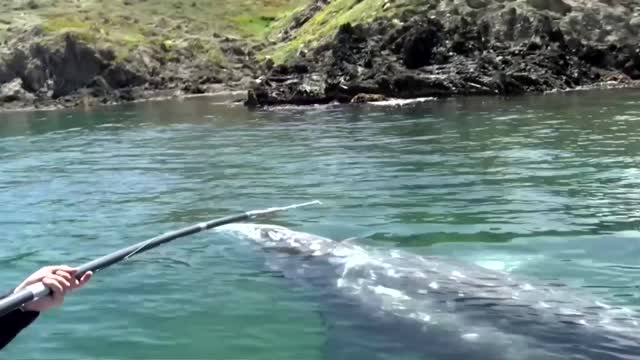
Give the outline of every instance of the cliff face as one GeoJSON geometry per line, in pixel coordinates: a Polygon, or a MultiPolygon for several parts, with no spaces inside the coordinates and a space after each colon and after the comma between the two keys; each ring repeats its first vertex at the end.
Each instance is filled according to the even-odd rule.
{"type": "Polygon", "coordinates": [[[246,88],[258,71],[257,53],[264,47],[262,43],[263,35],[280,14],[285,14],[307,0],[263,0],[258,2],[247,0],[82,0],[18,0],[14,1],[0,1],[0,108],[49,107],[65,107],[86,104],[116,103],[159,95],[188,94],[246,88]]]}
{"type": "Polygon", "coordinates": [[[263,0],[258,2],[246,0],[125,0],[119,1],[30,0],[0,3],[0,107],[11,108],[114,103],[139,99],[161,94],[190,94],[224,90],[248,90],[246,105],[254,106],[294,103],[359,102],[387,97],[402,97],[468,95],[504,95],[563,89],[603,83],[630,84],[640,77],[638,38],[640,34],[640,0],[263,0]]]}
{"type": "Polygon", "coordinates": [[[206,55],[189,47],[169,49],[148,46],[135,48],[124,58],[118,58],[113,48],[97,46],[86,41],[80,34],[68,32],[52,38],[31,32],[23,37],[14,39],[6,52],[0,58],[0,94],[11,92],[11,96],[0,97],[0,102],[5,108],[42,107],[71,107],[83,104],[103,104],[123,102],[151,97],[163,92],[186,94],[197,94],[215,90],[238,88],[247,85],[255,72],[256,61],[252,52],[242,49],[242,42],[231,39],[219,39],[223,54],[234,62],[223,65],[209,60],[206,55]]]}
{"type": "MultiPolygon", "coordinates": [[[[534,0],[511,0],[385,1],[378,12],[373,6],[379,3],[374,0],[361,0],[354,3],[373,20],[341,24],[335,34],[322,39],[308,35],[323,33],[323,25],[309,21],[295,29],[282,32],[281,38],[297,46],[281,45],[280,51],[295,55],[263,75],[260,82],[249,91],[247,105],[256,106],[288,103],[301,104],[352,101],[357,94],[370,94],[402,98],[461,95],[507,95],[567,89],[603,83],[629,84],[640,78],[640,59],[638,43],[640,1],[534,0]],[[305,42],[296,41],[296,36],[305,38],[305,42]]],[[[323,1],[316,3],[315,17],[324,16],[338,0],[328,5],[323,1]]],[[[361,95],[353,101],[361,101],[368,96],[361,95]]]]}

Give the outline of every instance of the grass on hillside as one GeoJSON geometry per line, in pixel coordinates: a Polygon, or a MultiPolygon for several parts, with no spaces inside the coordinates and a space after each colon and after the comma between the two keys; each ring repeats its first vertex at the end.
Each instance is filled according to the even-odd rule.
{"type": "Polygon", "coordinates": [[[9,28],[26,27],[41,25],[45,32],[53,36],[69,32],[76,32],[89,42],[98,42],[113,45],[120,56],[124,56],[137,46],[162,43],[175,47],[195,45],[201,50],[210,52],[212,60],[220,56],[214,33],[242,38],[255,42],[260,41],[271,25],[280,14],[289,12],[310,0],[111,0],[20,0],[6,1],[0,0],[0,40],[6,37],[9,28]]]}
{"type": "MultiPolygon", "coordinates": [[[[310,49],[320,44],[335,34],[340,25],[349,22],[353,24],[367,22],[372,20],[378,16],[385,14],[391,14],[394,8],[390,6],[384,9],[386,0],[333,0],[329,4],[295,32],[294,38],[290,41],[285,43],[279,44],[268,50],[274,61],[277,63],[285,62],[293,57],[301,50],[306,49],[310,49]]],[[[285,28],[290,23],[292,18],[305,8],[300,7],[282,17],[270,30],[269,36],[275,36],[285,28]]]]}
{"type": "MultiPolygon", "coordinates": [[[[314,0],[14,0],[10,1],[0,0],[0,41],[7,33],[9,27],[27,27],[39,24],[47,34],[54,36],[73,31],[90,43],[112,46],[119,58],[123,58],[138,46],[162,44],[165,49],[189,47],[195,51],[207,53],[210,60],[219,63],[225,61],[213,33],[241,38],[256,43],[269,39],[277,39],[277,35],[291,23],[292,19],[314,0]]],[[[292,40],[267,47],[261,52],[260,57],[271,56],[276,63],[285,62],[297,54],[299,50],[312,48],[334,35],[340,25],[346,22],[356,23],[369,21],[378,16],[390,14],[400,4],[412,3],[416,0],[334,0],[294,33],[292,40]],[[387,1],[394,5],[384,8],[387,1]]]]}

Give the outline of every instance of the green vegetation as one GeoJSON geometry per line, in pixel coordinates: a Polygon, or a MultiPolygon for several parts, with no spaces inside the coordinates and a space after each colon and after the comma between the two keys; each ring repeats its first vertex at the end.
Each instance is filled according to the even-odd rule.
{"type": "MultiPolygon", "coordinates": [[[[384,8],[387,0],[334,0],[319,12],[299,29],[295,33],[291,41],[279,44],[269,50],[275,62],[284,62],[299,51],[306,48],[313,48],[334,35],[340,25],[347,22],[356,23],[363,23],[372,20],[376,17],[388,12],[392,10],[391,7],[384,8]]],[[[272,34],[282,31],[291,21],[295,15],[302,11],[301,7],[284,16],[279,22],[275,24],[271,30],[272,34]]]]}
{"type": "MultiPolygon", "coordinates": [[[[203,53],[211,62],[223,64],[226,60],[220,49],[219,40],[225,36],[243,39],[251,43],[271,42],[258,55],[261,59],[269,55],[277,62],[284,62],[299,51],[315,46],[333,36],[340,25],[346,22],[358,23],[368,21],[391,10],[387,0],[333,0],[302,26],[293,32],[290,39],[286,41],[281,40],[278,35],[315,0],[17,0],[7,1],[0,0],[0,41],[11,38],[8,34],[27,30],[35,26],[41,26],[46,37],[57,38],[66,33],[73,32],[89,43],[113,48],[118,58],[124,58],[139,46],[158,46],[169,53],[178,49],[203,53]]],[[[396,0],[391,2],[396,6],[412,0],[396,0]]]]}
{"type": "Polygon", "coordinates": [[[289,12],[309,0],[96,0],[40,0],[4,1],[0,0],[0,40],[10,38],[7,33],[29,29],[34,26],[40,25],[47,36],[55,37],[68,32],[73,32],[89,42],[112,46],[120,58],[125,56],[138,46],[164,43],[168,45],[168,50],[185,47],[203,51],[215,62],[222,62],[223,58],[214,35],[239,37],[255,42],[261,41],[273,22],[277,20],[278,14],[289,12]]]}

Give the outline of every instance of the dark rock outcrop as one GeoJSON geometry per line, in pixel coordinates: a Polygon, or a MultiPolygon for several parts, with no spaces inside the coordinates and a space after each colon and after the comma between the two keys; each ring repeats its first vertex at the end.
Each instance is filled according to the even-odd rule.
{"type": "Polygon", "coordinates": [[[384,95],[376,94],[366,94],[362,93],[355,96],[351,99],[351,103],[363,103],[374,102],[383,101],[387,99],[384,95]]]}
{"type": "Polygon", "coordinates": [[[56,98],[68,95],[74,91],[85,86],[107,66],[106,62],[98,56],[97,51],[80,41],[75,37],[68,33],[64,38],[64,47],[54,51],[45,55],[44,60],[50,70],[53,81],[53,91],[52,98],[56,98]]]}
{"type": "Polygon", "coordinates": [[[33,95],[29,94],[23,87],[22,80],[18,78],[13,80],[0,86],[0,103],[5,102],[27,102],[33,100],[33,95]]]}
{"type": "MultiPolygon", "coordinates": [[[[291,60],[291,65],[304,60],[314,65],[302,71],[295,70],[293,66],[278,64],[269,69],[251,89],[252,98],[249,103],[252,107],[282,104],[312,104],[332,102],[359,102],[363,100],[361,94],[391,98],[444,97],[458,95],[518,95],[526,93],[570,89],[612,80],[625,85],[631,80],[640,80],[640,48],[638,43],[595,43],[575,37],[572,32],[563,30],[557,21],[543,12],[530,14],[510,8],[500,13],[501,23],[494,26],[480,17],[448,16],[445,21],[420,14],[405,17],[404,23],[387,18],[379,18],[365,25],[343,24],[331,40],[308,53],[305,58],[299,57],[291,60]]],[[[571,7],[563,2],[531,1],[532,6],[564,15],[570,13],[571,7]]]]}
{"type": "Polygon", "coordinates": [[[102,77],[111,88],[125,88],[141,86],[147,82],[147,78],[143,75],[136,72],[125,64],[121,63],[115,63],[110,66],[102,73],[102,77]]]}
{"type": "MultiPolygon", "coordinates": [[[[68,33],[59,38],[45,37],[41,33],[29,32],[22,38],[15,38],[9,47],[13,50],[0,56],[0,86],[3,90],[3,95],[0,99],[0,108],[18,108],[23,106],[72,107],[82,104],[110,104],[152,97],[156,94],[202,94],[210,91],[212,85],[226,85],[252,78],[257,69],[255,57],[252,50],[243,45],[242,41],[235,39],[225,39],[223,51],[229,54],[231,60],[228,65],[214,64],[198,50],[201,44],[187,44],[165,53],[160,47],[140,47],[134,50],[125,58],[117,58],[115,51],[107,47],[95,47],[86,43],[78,35],[68,33]]],[[[305,72],[304,64],[294,67],[295,71],[305,72]]]]}

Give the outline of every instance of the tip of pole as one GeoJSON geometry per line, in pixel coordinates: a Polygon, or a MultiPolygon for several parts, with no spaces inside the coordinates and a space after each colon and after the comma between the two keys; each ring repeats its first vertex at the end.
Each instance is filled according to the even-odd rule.
{"type": "Polygon", "coordinates": [[[302,207],[307,206],[319,204],[322,204],[322,202],[318,200],[314,200],[314,201],[307,202],[289,206],[284,208],[285,209],[290,208],[288,209],[302,207]]]}
{"type": "Polygon", "coordinates": [[[301,207],[317,204],[323,204],[319,200],[315,200],[309,202],[291,205],[283,207],[278,207],[261,210],[254,210],[246,213],[251,217],[262,216],[272,214],[277,212],[289,210],[301,207]]]}

